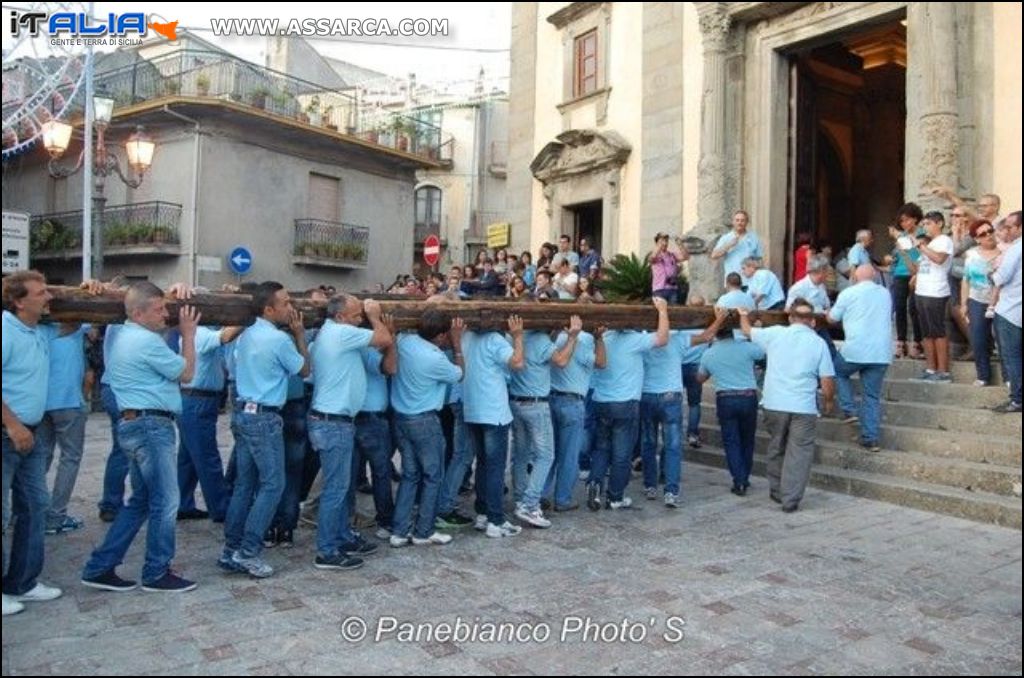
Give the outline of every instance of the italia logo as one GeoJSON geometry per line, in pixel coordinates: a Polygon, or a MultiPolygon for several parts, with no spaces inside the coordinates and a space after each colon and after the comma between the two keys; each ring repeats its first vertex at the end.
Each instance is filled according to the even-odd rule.
{"type": "Polygon", "coordinates": [[[146,36],[150,29],[169,40],[173,41],[177,39],[176,32],[178,21],[170,22],[148,22],[145,13],[136,12],[119,14],[108,13],[105,20],[95,19],[84,13],[64,12],[48,13],[11,11],[9,22],[11,36],[20,36],[25,29],[30,37],[37,37],[43,33],[50,36],[81,37],[124,37],[129,35],[146,36]]]}

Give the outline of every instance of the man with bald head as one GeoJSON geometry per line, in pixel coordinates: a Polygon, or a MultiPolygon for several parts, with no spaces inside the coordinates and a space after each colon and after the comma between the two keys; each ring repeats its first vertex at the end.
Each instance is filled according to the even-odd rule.
{"type": "Polygon", "coordinates": [[[853,273],[854,285],[842,291],[827,316],[832,324],[842,324],[845,335],[843,347],[834,358],[840,407],[847,423],[860,422],[860,445],[870,451],[879,451],[881,415],[881,392],[886,370],[892,359],[890,347],[892,330],[892,302],[890,293],[882,286],[874,282],[875,270],[869,263],[856,267],[853,273]],[[851,376],[859,372],[862,389],[862,396],[859,411],[855,402],[851,376]]]}

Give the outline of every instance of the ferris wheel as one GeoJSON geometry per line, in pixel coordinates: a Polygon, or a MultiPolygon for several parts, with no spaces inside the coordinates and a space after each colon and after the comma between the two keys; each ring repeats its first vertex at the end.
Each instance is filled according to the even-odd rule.
{"type": "MultiPolygon", "coordinates": [[[[12,36],[9,26],[4,37],[2,83],[2,157],[4,162],[29,150],[37,143],[43,124],[51,120],[65,118],[71,111],[75,97],[84,80],[84,46],[61,44],[66,41],[51,40],[47,35],[31,36],[26,29],[12,36]]],[[[86,3],[33,2],[26,5],[24,11],[51,14],[58,12],[86,13],[86,3]]]]}

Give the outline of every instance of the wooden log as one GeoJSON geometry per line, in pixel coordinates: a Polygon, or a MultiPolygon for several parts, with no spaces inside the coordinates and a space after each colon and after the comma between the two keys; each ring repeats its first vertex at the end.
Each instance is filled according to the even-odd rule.
{"type": "MultiPolygon", "coordinates": [[[[393,315],[398,330],[415,330],[420,315],[426,308],[436,308],[463,319],[470,330],[504,330],[509,315],[515,314],[523,318],[525,329],[557,330],[567,326],[571,315],[581,315],[585,329],[590,330],[602,325],[609,329],[655,330],[657,325],[657,313],[652,304],[613,304],[480,300],[433,303],[392,297],[378,302],[385,313],[393,315]]],[[[124,322],[123,292],[108,292],[101,295],[92,295],[78,288],[51,286],[52,299],[49,316],[53,321],[105,324],[124,322]]],[[[217,293],[196,295],[188,302],[202,313],[202,325],[249,326],[254,320],[250,296],[244,294],[217,293]]],[[[713,307],[669,306],[670,326],[674,329],[706,328],[714,320],[713,307]]],[[[305,325],[311,328],[322,325],[326,314],[326,303],[315,301],[303,296],[293,296],[293,305],[302,313],[305,325]]],[[[763,311],[751,314],[766,326],[788,323],[787,313],[763,311]]],[[[179,300],[167,300],[171,324],[176,324],[179,300]]],[[[728,326],[737,326],[737,320],[734,316],[728,322],[728,326]]]]}

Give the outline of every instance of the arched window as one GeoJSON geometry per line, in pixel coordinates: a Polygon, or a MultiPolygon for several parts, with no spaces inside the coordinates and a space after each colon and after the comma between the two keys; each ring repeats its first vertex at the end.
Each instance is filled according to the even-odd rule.
{"type": "Polygon", "coordinates": [[[417,233],[432,233],[439,234],[441,221],[441,206],[442,190],[434,186],[423,186],[415,191],[415,226],[417,233]]]}

